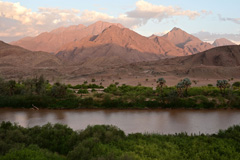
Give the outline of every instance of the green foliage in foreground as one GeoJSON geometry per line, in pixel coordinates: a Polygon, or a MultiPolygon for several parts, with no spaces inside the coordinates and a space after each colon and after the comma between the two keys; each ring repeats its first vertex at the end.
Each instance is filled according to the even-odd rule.
{"type": "Polygon", "coordinates": [[[222,160],[229,159],[234,160],[238,160],[240,156],[240,126],[233,126],[226,130],[220,130],[219,133],[211,135],[188,135],[183,133],[172,135],[148,134],[140,134],[140,133],[125,135],[124,132],[116,127],[107,125],[102,125],[88,126],[85,130],[79,131],[74,131],[65,125],[57,124],[53,125],[47,124],[41,127],[39,125],[32,128],[26,128],[7,122],[2,122],[0,126],[0,160],[56,160],[62,160],[66,159],[73,160],[112,160],[154,160],[158,159],[165,160],[184,160],[188,159],[195,160],[216,160],[214,159],[222,160]]]}

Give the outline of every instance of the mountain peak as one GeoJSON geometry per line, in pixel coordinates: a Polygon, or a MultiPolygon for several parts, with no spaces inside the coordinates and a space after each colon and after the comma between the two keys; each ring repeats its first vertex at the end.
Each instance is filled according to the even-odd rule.
{"type": "Polygon", "coordinates": [[[183,31],[179,28],[175,27],[170,31],[183,31]]]}
{"type": "Polygon", "coordinates": [[[216,47],[221,46],[232,45],[236,45],[236,44],[225,38],[219,38],[221,39],[216,39],[212,45],[216,47]]]}
{"type": "Polygon", "coordinates": [[[173,43],[178,47],[184,49],[187,53],[192,54],[193,54],[204,51],[205,50],[212,48],[212,45],[208,43],[206,43],[202,41],[196,37],[186,32],[179,28],[175,27],[171,30],[171,31],[164,35],[163,37],[167,39],[173,43]]]}

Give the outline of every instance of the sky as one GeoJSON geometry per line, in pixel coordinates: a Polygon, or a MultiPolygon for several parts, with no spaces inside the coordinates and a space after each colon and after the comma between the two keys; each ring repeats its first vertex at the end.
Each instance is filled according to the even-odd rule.
{"type": "Polygon", "coordinates": [[[154,0],[72,0],[0,0],[0,39],[6,42],[10,42],[28,36],[35,36],[43,32],[48,32],[58,27],[82,24],[89,25],[99,20],[109,22],[120,23],[142,35],[149,36],[153,34],[162,35],[166,33],[175,27],[181,28],[183,30],[200,38],[201,40],[211,42],[218,38],[226,38],[231,40],[240,45],[240,0],[154,0]]]}

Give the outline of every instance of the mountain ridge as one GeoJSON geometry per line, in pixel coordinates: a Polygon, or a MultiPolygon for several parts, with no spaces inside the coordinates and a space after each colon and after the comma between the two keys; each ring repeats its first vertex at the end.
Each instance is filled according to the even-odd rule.
{"type": "Polygon", "coordinates": [[[216,39],[213,43],[212,45],[216,47],[230,45],[238,45],[225,38],[218,38],[220,39],[216,39]]]}
{"type": "Polygon", "coordinates": [[[27,49],[33,51],[41,51],[54,53],[58,51],[62,46],[70,42],[77,41],[75,40],[80,40],[85,37],[91,35],[96,35],[100,33],[106,28],[112,25],[116,25],[120,27],[125,27],[118,23],[111,23],[99,21],[97,21],[97,22],[88,26],[87,27],[81,24],[67,27],[61,27],[53,30],[49,32],[44,32],[35,37],[24,38],[18,41],[11,42],[10,44],[19,46],[27,49]]]}
{"type": "Polygon", "coordinates": [[[187,54],[189,55],[198,53],[212,48],[214,47],[209,43],[201,41],[200,39],[190,34],[189,34],[181,29],[176,27],[174,27],[171,31],[161,37],[167,38],[166,39],[173,43],[178,47],[184,49],[187,54]]]}

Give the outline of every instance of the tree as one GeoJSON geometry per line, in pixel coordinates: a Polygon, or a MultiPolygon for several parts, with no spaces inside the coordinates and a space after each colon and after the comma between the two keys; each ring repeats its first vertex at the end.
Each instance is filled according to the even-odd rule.
{"type": "Polygon", "coordinates": [[[181,80],[176,86],[178,94],[180,97],[183,96],[183,89],[185,89],[185,92],[187,96],[188,94],[188,89],[191,85],[192,84],[189,78],[184,78],[186,79],[181,80]]]}
{"type": "Polygon", "coordinates": [[[42,74],[39,78],[38,77],[35,86],[36,84],[36,93],[39,94],[44,94],[46,91],[46,87],[44,86],[48,83],[44,78],[42,74]]]}
{"type": "Polygon", "coordinates": [[[182,80],[183,85],[185,89],[186,95],[188,95],[188,89],[191,85],[192,84],[189,78],[186,78],[182,80]]]}
{"type": "Polygon", "coordinates": [[[8,94],[11,95],[15,94],[14,93],[15,88],[16,90],[16,81],[15,80],[12,80],[8,81],[7,85],[9,92],[8,94]]]}
{"type": "Polygon", "coordinates": [[[51,94],[53,97],[60,98],[65,97],[67,94],[67,86],[63,84],[61,84],[58,82],[54,84],[51,90],[51,94]]]}
{"type": "Polygon", "coordinates": [[[176,86],[178,95],[180,96],[178,97],[182,97],[183,95],[182,91],[184,87],[184,85],[182,81],[180,81],[176,86]]]}
{"type": "Polygon", "coordinates": [[[225,95],[225,89],[230,86],[227,80],[217,80],[217,82],[216,86],[219,88],[222,95],[225,95]]]}
{"type": "Polygon", "coordinates": [[[162,89],[165,84],[166,84],[166,80],[163,78],[159,78],[157,81],[158,85],[156,86],[160,88],[160,93],[162,96],[162,89]]]}

